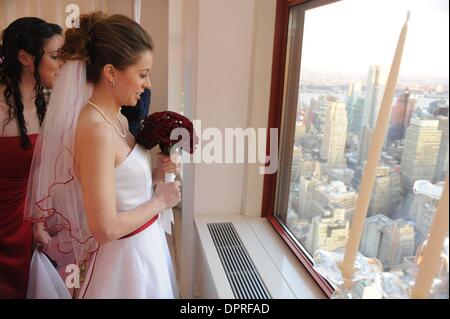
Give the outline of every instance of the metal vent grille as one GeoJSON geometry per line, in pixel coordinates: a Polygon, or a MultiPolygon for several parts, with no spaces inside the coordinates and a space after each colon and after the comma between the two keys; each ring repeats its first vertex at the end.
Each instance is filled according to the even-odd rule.
{"type": "Polygon", "coordinates": [[[211,223],[207,224],[209,230],[223,266],[234,295],[238,299],[270,299],[271,297],[249,255],[237,233],[232,223],[228,222],[224,223],[211,223]]]}

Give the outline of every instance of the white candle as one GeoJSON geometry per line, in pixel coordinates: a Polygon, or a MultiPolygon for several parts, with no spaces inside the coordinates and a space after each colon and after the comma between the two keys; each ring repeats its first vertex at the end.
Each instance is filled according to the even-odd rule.
{"type": "Polygon", "coordinates": [[[433,280],[440,267],[441,258],[441,254],[445,237],[448,232],[449,226],[449,209],[448,176],[447,176],[442,196],[439,202],[435,216],[430,230],[430,234],[425,249],[424,247],[423,257],[420,263],[419,270],[417,275],[415,284],[411,292],[411,298],[428,298],[433,280]]]}
{"type": "Polygon", "coordinates": [[[378,115],[376,124],[364,172],[361,180],[360,191],[358,197],[347,244],[344,259],[340,266],[342,274],[347,286],[351,284],[351,280],[354,272],[354,264],[359,247],[365,220],[367,213],[380,155],[389,122],[389,116],[397,81],[405,41],[407,32],[407,26],[409,18],[409,11],[406,20],[401,31],[393,61],[390,70],[384,94],[378,115]]]}

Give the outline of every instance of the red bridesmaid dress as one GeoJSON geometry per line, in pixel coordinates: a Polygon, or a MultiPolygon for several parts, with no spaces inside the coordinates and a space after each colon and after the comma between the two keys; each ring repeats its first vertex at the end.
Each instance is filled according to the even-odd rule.
{"type": "Polygon", "coordinates": [[[32,146],[25,150],[21,146],[21,141],[20,137],[0,137],[0,298],[25,298],[27,289],[30,265],[32,253],[32,226],[30,221],[23,221],[24,211],[24,206],[27,189],[28,177],[33,155],[34,148],[38,134],[28,135],[32,146]]]}

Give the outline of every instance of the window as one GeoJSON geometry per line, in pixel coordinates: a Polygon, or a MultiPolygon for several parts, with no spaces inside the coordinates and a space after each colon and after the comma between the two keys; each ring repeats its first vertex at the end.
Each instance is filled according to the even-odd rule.
{"type": "Polygon", "coordinates": [[[448,117],[449,101],[448,68],[449,53],[448,30],[448,1],[399,0],[283,1],[278,2],[269,126],[280,128],[280,168],[276,175],[265,176],[263,208],[269,219],[328,295],[332,292],[332,287],[312,269],[312,256],[319,248],[329,250],[345,247],[359,190],[359,186],[399,33],[405,20],[407,11],[411,11],[408,34],[390,117],[390,121],[374,184],[360,249],[365,256],[378,258],[387,271],[408,262],[412,262],[427,236],[448,170],[448,117]]]}

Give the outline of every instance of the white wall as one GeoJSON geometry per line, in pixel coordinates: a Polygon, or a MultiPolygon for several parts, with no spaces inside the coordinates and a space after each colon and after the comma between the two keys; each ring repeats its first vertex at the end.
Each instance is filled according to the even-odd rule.
{"type": "Polygon", "coordinates": [[[183,80],[183,62],[184,58],[183,25],[184,20],[183,15],[183,0],[169,0],[169,41],[168,64],[168,79],[169,83],[168,90],[168,109],[176,112],[180,112],[182,108],[183,80]]]}
{"type": "MultiPolygon", "coordinates": [[[[212,127],[220,129],[224,133],[226,128],[267,127],[267,119],[269,104],[270,78],[272,63],[275,11],[275,0],[184,0],[184,6],[184,44],[183,83],[185,98],[185,114],[193,119],[201,119],[203,128],[212,127]]],[[[201,215],[239,215],[244,213],[249,216],[260,216],[263,175],[258,174],[258,165],[232,164],[187,164],[183,168],[182,237],[180,251],[181,290],[184,297],[192,297],[195,244],[193,217],[201,215]]]]}
{"type": "MultiPolygon", "coordinates": [[[[267,128],[270,96],[274,37],[276,5],[276,0],[255,0],[255,7],[254,30],[251,64],[252,62],[252,68],[250,82],[247,122],[247,127],[262,128],[267,128]]],[[[261,209],[263,189],[264,175],[258,173],[262,164],[256,163],[254,164],[247,164],[244,179],[244,191],[242,197],[242,212],[245,217],[260,217],[262,213],[261,209]]]]}
{"type": "MultiPolygon", "coordinates": [[[[212,127],[218,128],[224,133],[226,128],[246,128],[247,124],[252,48],[253,28],[254,0],[239,1],[235,0],[200,0],[199,13],[197,81],[197,99],[196,112],[194,118],[201,119],[203,128],[212,127]]],[[[197,164],[195,179],[195,215],[223,214],[241,214],[242,197],[245,168],[245,164],[197,164]]]]}

